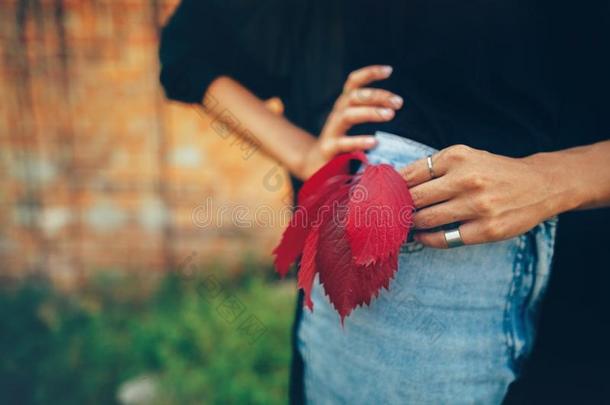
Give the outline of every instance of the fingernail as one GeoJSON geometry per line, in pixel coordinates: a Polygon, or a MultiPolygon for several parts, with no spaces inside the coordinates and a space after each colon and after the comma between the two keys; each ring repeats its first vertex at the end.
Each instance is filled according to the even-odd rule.
{"type": "Polygon", "coordinates": [[[365,144],[368,146],[375,146],[377,142],[378,141],[374,138],[369,138],[365,139],[365,144]]]}
{"type": "Polygon", "coordinates": [[[402,97],[395,95],[390,98],[390,102],[397,108],[399,108],[402,106],[403,102],[403,101],[402,97]]]}
{"type": "Polygon", "coordinates": [[[384,65],[386,66],[382,66],[381,69],[382,73],[387,76],[391,75],[391,74],[393,71],[393,67],[388,65],[384,65]]]}
{"type": "Polygon", "coordinates": [[[393,114],[393,110],[392,110],[388,108],[380,108],[382,109],[378,109],[378,113],[384,118],[391,118],[393,114]]]}

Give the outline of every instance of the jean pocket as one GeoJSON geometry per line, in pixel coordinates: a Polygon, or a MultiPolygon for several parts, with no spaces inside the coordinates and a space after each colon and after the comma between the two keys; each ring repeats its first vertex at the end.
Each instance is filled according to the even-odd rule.
{"type": "Polygon", "coordinates": [[[538,279],[541,275],[537,271],[538,250],[536,245],[537,241],[536,234],[537,228],[515,238],[516,243],[512,278],[506,300],[504,323],[508,354],[511,369],[518,375],[522,369],[524,363],[532,349],[536,333],[537,309],[533,307],[539,300],[540,291],[536,287],[540,284],[538,279]]]}

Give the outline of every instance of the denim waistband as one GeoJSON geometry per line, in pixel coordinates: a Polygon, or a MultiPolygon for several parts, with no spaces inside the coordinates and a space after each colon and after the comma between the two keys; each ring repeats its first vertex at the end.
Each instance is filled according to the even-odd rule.
{"type": "Polygon", "coordinates": [[[408,148],[410,152],[415,151],[419,152],[423,155],[430,155],[439,151],[429,146],[413,140],[383,131],[376,131],[375,136],[379,141],[377,146],[371,150],[378,154],[388,156],[402,151],[406,148],[408,148]]]}

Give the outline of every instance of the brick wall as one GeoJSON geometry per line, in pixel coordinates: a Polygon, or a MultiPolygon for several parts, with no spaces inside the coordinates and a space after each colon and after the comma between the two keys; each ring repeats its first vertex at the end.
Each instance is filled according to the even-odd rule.
{"type": "Polygon", "coordinates": [[[244,254],[266,262],[280,232],[290,189],[284,174],[253,145],[248,145],[191,107],[165,101],[158,80],[157,46],[159,29],[178,1],[148,0],[0,0],[0,236],[0,275],[7,277],[41,271],[50,274],[56,281],[68,284],[87,276],[93,270],[113,268],[159,272],[192,256],[197,261],[220,260],[236,268],[244,254]],[[250,225],[227,220],[229,207],[244,207],[250,219],[258,206],[261,219],[250,225]],[[222,223],[207,225],[205,220],[210,212],[217,214],[223,206],[228,213],[222,223]],[[265,220],[269,212],[276,213],[274,225],[265,220]]]}

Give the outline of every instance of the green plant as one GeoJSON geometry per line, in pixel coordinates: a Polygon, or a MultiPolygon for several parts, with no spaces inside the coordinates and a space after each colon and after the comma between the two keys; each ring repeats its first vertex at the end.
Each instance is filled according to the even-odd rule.
{"type": "Polygon", "coordinates": [[[0,293],[0,314],[2,321],[0,328],[0,403],[50,404],[116,403],[118,389],[127,381],[144,376],[154,383],[156,402],[181,404],[220,403],[286,403],[290,353],[290,331],[294,302],[294,288],[292,284],[258,276],[256,271],[234,278],[222,277],[219,269],[201,269],[194,278],[172,273],[164,277],[151,294],[142,294],[142,280],[136,277],[114,273],[95,279],[74,294],[60,294],[46,280],[29,279],[10,289],[4,288],[0,293]],[[222,310],[230,300],[240,303],[241,312],[222,310]],[[243,326],[251,319],[256,319],[254,333],[243,326]]]}

